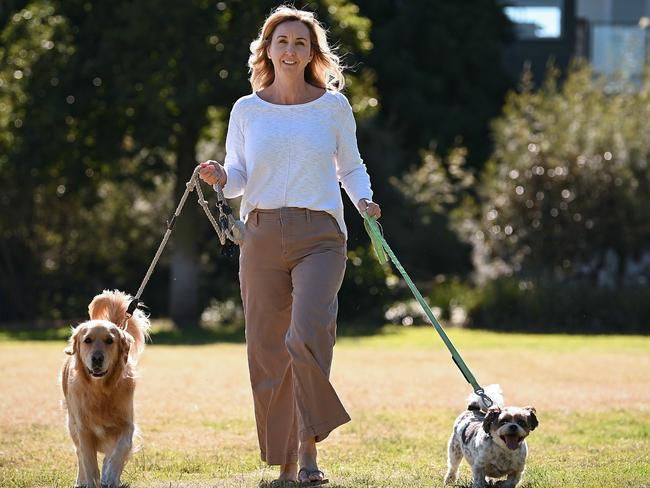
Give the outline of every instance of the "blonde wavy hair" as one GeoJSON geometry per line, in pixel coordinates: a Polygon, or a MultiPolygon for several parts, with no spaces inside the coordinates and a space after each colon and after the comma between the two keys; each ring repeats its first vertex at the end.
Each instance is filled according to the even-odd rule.
{"type": "Polygon", "coordinates": [[[305,81],[321,88],[338,91],[342,90],[345,84],[343,69],[339,58],[328,44],[327,40],[326,31],[312,12],[296,9],[295,7],[283,5],[275,9],[266,19],[260,31],[258,38],[253,41],[250,46],[251,53],[248,62],[249,69],[251,74],[250,81],[253,91],[259,91],[271,85],[275,78],[274,67],[266,51],[271,42],[274,29],[283,22],[292,21],[300,21],[307,27],[310,33],[310,40],[313,57],[305,69],[305,81]]]}

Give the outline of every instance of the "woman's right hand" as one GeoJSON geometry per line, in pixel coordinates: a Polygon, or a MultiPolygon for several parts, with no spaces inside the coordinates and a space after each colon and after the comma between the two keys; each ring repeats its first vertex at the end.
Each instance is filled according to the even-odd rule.
{"type": "Polygon", "coordinates": [[[222,165],[217,162],[209,159],[208,161],[200,163],[199,175],[201,179],[210,185],[214,185],[217,184],[222,187],[227,183],[227,175],[225,170],[222,165]]]}

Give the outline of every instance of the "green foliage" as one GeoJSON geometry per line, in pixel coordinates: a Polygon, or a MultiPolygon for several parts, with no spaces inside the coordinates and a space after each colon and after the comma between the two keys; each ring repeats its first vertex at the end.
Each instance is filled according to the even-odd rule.
{"type": "Polygon", "coordinates": [[[401,179],[394,177],[390,181],[398,188],[403,195],[418,204],[427,206],[432,213],[444,215],[457,206],[463,195],[468,192],[475,183],[475,179],[472,171],[467,169],[466,164],[467,149],[460,147],[451,149],[444,162],[433,150],[421,151],[422,165],[404,174],[401,179]]]}
{"type": "Polygon", "coordinates": [[[474,306],[468,310],[472,327],[487,328],[497,330],[513,330],[547,332],[632,333],[647,333],[650,314],[650,293],[645,286],[625,286],[612,289],[598,288],[586,283],[553,283],[535,284],[531,281],[526,281],[505,277],[485,283],[479,290],[477,299],[474,306]]]}
{"type": "Polygon", "coordinates": [[[350,248],[348,252],[348,259],[346,269],[346,276],[339,294],[339,303],[340,315],[343,321],[349,321],[362,320],[364,325],[371,324],[376,327],[380,327],[383,323],[384,312],[387,306],[396,296],[394,288],[397,283],[397,278],[393,275],[389,265],[381,266],[377,260],[370,246],[359,246],[354,249],[350,248]]]}
{"type": "MultiPolygon", "coordinates": [[[[79,207],[74,196],[69,196],[62,184],[55,196],[42,206],[39,193],[33,197],[37,204],[27,226],[29,239],[20,246],[15,231],[21,229],[20,222],[4,234],[14,233],[14,237],[3,242],[3,250],[14,253],[14,260],[5,260],[6,271],[2,280],[0,306],[2,320],[12,319],[12,311],[19,318],[37,316],[43,320],[75,320],[83,318],[90,299],[104,288],[117,288],[134,293],[142,278],[164,231],[164,219],[170,212],[171,182],[158,177],[153,190],[143,191],[132,182],[115,183],[107,180],[97,188],[97,200],[92,208],[79,207]],[[17,252],[22,260],[15,259],[17,252]]],[[[168,256],[164,256],[149,286],[154,291],[165,290],[167,275],[164,270],[169,261],[168,256]]],[[[147,293],[144,300],[155,310],[166,310],[164,294],[147,293]]]]}
{"type": "MultiPolygon", "coordinates": [[[[249,44],[277,1],[138,1],[33,0],[4,2],[0,8],[0,269],[0,320],[83,315],[87,298],[101,288],[119,286],[133,292],[153,254],[171,203],[176,201],[197,159],[222,157],[226,118],[234,100],[249,91],[245,66],[249,44]],[[137,205],[141,201],[150,202],[146,210],[137,205]]],[[[497,105],[505,78],[494,73],[506,19],[494,3],[475,2],[468,8],[439,1],[411,3],[323,0],[307,4],[326,25],[351,71],[346,75],[348,95],[359,122],[359,143],[372,175],[378,201],[383,202],[392,245],[416,275],[469,268],[468,252],[448,228],[446,216],[430,215],[404,203],[387,181],[410,165],[419,151],[436,139],[444,149],[461,134],[471,151],[482,144],[485,122],[497,105]],[[486,71],[493,75],[478,82],[486,71]]],[[[236,265],[219,259],[212,231],[190,202],[146,293],[156,313],[166,313],[169,252],[185,252],[202,271],[198,292],[200,305],[236,296],[236,265]]],[[[385,279],[366,272],[365,266],[349,266],[343,290],[342,310],[384,310],[392,292],[367,294],[385,279]]],[[[359,219],[350,219],[350,247],[368,244],[359,219]]],[[[357,212],[346,202],[348,216],[357,212]]]]}
{"type": "MultiPolygon", "coordinates": [[[[647,329],[647,265],[643,265],[650,229],[646,224],[650,218],[650,117],[650,83],[637,88],[621,83],[617,92],[608,92],[605,81],[594,79],[588,65],[573,64],[564,84],[559,87],[557,70],[551,69],[545,84],[536,90],[530,83],[530,74],[525,72],[520,92],[508,94],[502,116],[493,123],[495,151],[474,189],[473,176],[460,149],[452,151],[445,162],[433,152],[423,153],[423,164],[395,182],[402,192],[432,215],[450,214],[453,227],[472,247],[478,286],[468,294],[455,289],[472,325],[500,329],[640,332],[647,329]],[[634,274],[626,268],[634,264],[634,274]],[[601,285],[620,285],[605,289],[601,285]]],[[[446,319],[452,308],[434,299],[432,303],[441,307],[446,319]]]]}
{"type": "Polygon", "coordinates": [[[650,205],[650,80],[639,88],[627,85],[617,92],[608,93],[604,80],[595,80],[588,65],[576,64],[568,71],[566,82],[560,87],[557,82],[558,73],[552,69],[543,87],[532,88],[526,73],[521,91],[508,95],[503,114],[494,124],[495,152],[481,179],[479,204],[466,213],[474,216],[461,221],[464,235],[473,244],[480,272],[487,276],[501,271],[542,279],[587,279],[595,283],[601,274],[609,270],[608,253],[615,253],[614,281],[620,282],[625,278],[626,265],[648,250],[650,205]]]}
{"type": "MultiPolygon", "coordinates": [[[[451,229],[446,215],[435,214],[414,203],[389,182],[420,165],[423,150],[428,153],[435,147],[440,154],[446,154],[454,147],[465,146],[469,167],[479,168],[488,156],[491,142],[487,136],[490,118],[498,115],[503,96],[510,82],[501,66],[502,44],[508,40],[509,23],[497,2],[478,0],[455,2],[440,0],[417,0],[406,2],[391,0],[362,0],[357,2],[363,15],[373,22],[370,38],[373,48],[362,60],[372,71],[377,89],[378,115],[373,121],[360,125],[360,147],[372,177],[376,200],[384,205],[383,220],[389,242],[407,269],[412,271],[416,279],[429,279],[431,275],[443,273],[465,275],[471,271],[470,248],[462,243],[451,229]]],[[[353,225],[350,234],[359,233],[353,225]]]]}
{"type": "Polygon", "coordinates": [[[444,153],[461,140],[470,150],[473,164],[480,165],[488,154],[489,142],[485,136],[490,118],[498,114],[502,97],[509,84],[501,62],[501,45],[510,39],[509,23],[498,2],[481,0],[454,2],[443,0],[414,0],[407,2],[392,0],[364,0],[358,2],[362,13],[370,18],[373,24],[371,39],[374,48],[367,57],[368,64],[377,73],[377,87],[381,96],[381,113],[394,138],[406,152],[408,158],[400,162],[402,171],[413,164],[412,156],[435,141],[444,153]]]}
{"type": "Polygon", "coordinates": [[[456,277],[448,278],[440,276],[436,278],[429,294],[429,300],[432,306],[440,307],[441,313],[441,318],[448,321],[453,325],[465,326],[468,319],[467,315],[469,311],[473,311],[478,304],[481,297],[479,290],[456,277]]]}
{"type": "MultiPolygon", "coordinates": [[[[225,122],[234,100],[250,91],[246,66],[250,41],[254,39],[265,16],[278,4],[271,1],[137,1],[35,0],[31,2],[10,2],[0,6],[0,259],[0,320],[83,315],[89,298],[103,287],[121,287],[133,293],[154,253],[172,204],[176,205],[199,155],[210,159],[222,156],[225,122]]],[[[185,284],[202,306],[212,297],[237,296],[236,265],[219,260],[213,233],[190,198],[144,298],[161,314],[167,313],[169,252],[179,252],[205,274],[185,284]]],[[[369,23],[350,2],[328,0],[311,4],[339,42],[343,52],[367,51],[369,23]]],[[[364,88],[373,79],[362,72],[349,78],[352,100],[362,112],[373,92],[364,88]]]]}

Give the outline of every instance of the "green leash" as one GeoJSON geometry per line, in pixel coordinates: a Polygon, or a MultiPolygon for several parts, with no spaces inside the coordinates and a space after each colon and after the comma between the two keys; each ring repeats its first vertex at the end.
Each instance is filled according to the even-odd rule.
{"type": "Polygon", "coordinates": [[[390,257],[395,266],[405,280],[410,289],[450,352],[454,362],[474,391],[484,402],[488,408],[495,403],[485,394],[484,389],[480,386],[440,324],[427,304],[419,291],[396,257],[383,236],[379,225],[374,218],[369,217],[366,211],[363,214],[365,228],[370,237],[374,250],[379,262],[383,265],[388,262],[386,254],[390,257]]]}

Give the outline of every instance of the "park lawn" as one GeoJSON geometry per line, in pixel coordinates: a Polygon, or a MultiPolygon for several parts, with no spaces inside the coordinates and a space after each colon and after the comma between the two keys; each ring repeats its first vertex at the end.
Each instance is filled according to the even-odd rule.
{"type": "MultiPolygon", "coordinates": [[[[541,425],[529,437],[529,463],[521,486],[525,488],[565,487],[650,487],[650,344],[650,336],[578,336],[505,334],[465,330],[451,330],[449,334],[480,383],[501,383],[508,404],[535,405],[541,425]]],[[[331,487],[441,487],[446,465],[446,444],[452,424],[470,390],[434,330],[429,327],[387,327],[378,335],[339,339],[331,378],[354,421],[335,431],[319,450],[320,466],[327,472],[331,487]]],[[[277,471],[259,462],[244,344],[220,343],[201,345],[156,345],[148,345],[140,364],[141,377],[136,393],[136,415],[142,432],[141,449],[126,466],[122,480],[133,487],[268,487],[277,471]]],[[[0,487],[72,486],[77,462],[64,426],[57,375],[64,358],[65,341],[18,341],[0,333],[0,487]]],[[[470,486],[469,466],[462,463],[460,488],[470,486]]]]}

